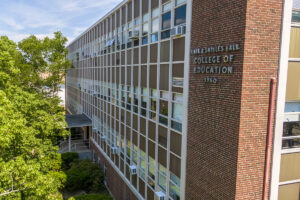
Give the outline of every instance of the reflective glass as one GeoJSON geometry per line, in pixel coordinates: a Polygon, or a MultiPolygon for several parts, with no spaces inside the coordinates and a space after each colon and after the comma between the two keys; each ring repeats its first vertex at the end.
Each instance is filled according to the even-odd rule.
{"type": "Polygon", "coordinates": [[[152,18],[158,17],[159,15],[159,10],[160,9],[156,8],[152,10],[152,18]]]}
{"type": "Polygon", "coordinates": [[[167,11],[171,10],[171,2],[169,2],[163,5],[163,10],[162,8],[163,12],[167,12],[167,11]]]}
{"type": "Polygon", "coordinates": [[[157,42],[158,40],[158,33],[154,33],[156,34],[152,34],[151,37],[151,42],[157,42]]]}
{"type": "Polygon", "coordinates": [[[152,28],[151,29],[152,33],[160,31],[159,30],[159,19],[158,18],[153,20],[152,21],[152,28]]]}
{"type": "Polygon", "coordinates": [[[148,21],[149,17],[148,13],[146,13],[145,15],[144,13],[143,19],[143,23],[148,21]]]}
{"type": "Polygon", "coordinates": [[[186,0],[176,0],[176,6],[180,5],[186,2],[186,0]]]}
{"type": "Polygon", "coordinates": [[[299,11],[300,7],[300,0],[293,0],[293,9],[298,9],[299,11]]]}
{"type": "Polygon", "coordinates": [[[177,25],[182,24],[186,22],[186,5],[185,5],[183,6],[182,6],[176,9],[175,12],[175,25],[177,25]]]}
{"type": "Polygon", "coordinates": [[[164,39],[166,39],[170,37],[170,30],[166,30],[168,31],[161,32],[161,37],[162,41],[164,39]]]}
{"type": "Polygon", "coordinates": [[[171,26],[171,12],[169,12],[162,15],[162,27],[163,31],[165,29],[169,29],[171,26]]]}
{"type": "Polygon", "coordinates": [[[144,37],[143,36],[142,41],[143,46],[144,44],[148,44],[148,37],[146,37],[148,36],[144,37]]]}
{"type": "Polygon", "coordinates": [[[142,31],[143,35],[147,35],[149,30],[149,28],[148,23],[143,24],[143,28],[142,26],[143,32],[142,31]]]}
{"type": "Polygon", "coordinates": [[[300,11],[298,10],[293,10],[292,15],[292,22],[295,23],[300,23],[300,11]]]}

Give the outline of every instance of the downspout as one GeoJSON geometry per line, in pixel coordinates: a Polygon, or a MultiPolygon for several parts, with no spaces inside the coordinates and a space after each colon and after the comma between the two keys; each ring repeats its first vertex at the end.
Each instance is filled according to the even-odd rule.
{"type": "Polygon", "coordinates": [[[268,120],[267,135],[266,146],[265,165],[264,173],[263,192],[263,200],[268,200],[269,194],[269,186],[271,174],[271,166],[273,137],[274,131],[273,132],[274,116],[275,106],[276,90],[277,82],[276,78],[271,78],[270,90],[269,103],[268,120]]]}

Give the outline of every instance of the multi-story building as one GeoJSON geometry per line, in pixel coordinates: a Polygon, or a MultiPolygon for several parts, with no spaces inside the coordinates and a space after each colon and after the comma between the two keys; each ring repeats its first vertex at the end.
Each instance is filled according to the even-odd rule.
{"type": "Polygon", "coordinates": [[[66,77],[66,107],[69,115],[83,114],[91,120],[92,126],[84,127],[85,135],[90,141],[90,148],[94,151],[93,158],[104,168],[106,185],[116,199],[244,199],[271,199],[290,200],[299,199],[300,187],[300,150],[299,146],[300,132],[300,45],[300,0],[259,0],[125,0],[69,44],[69,58],[73,64],[66,77]]]}

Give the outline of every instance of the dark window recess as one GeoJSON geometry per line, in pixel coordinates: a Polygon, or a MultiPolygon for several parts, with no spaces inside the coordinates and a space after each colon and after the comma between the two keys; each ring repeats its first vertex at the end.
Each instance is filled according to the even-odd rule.
{"type": "Polygon", "coordinates": [[[147,37],[143,37],[142,40],[142,45],[148,44],[148,37],[146,36],[147,37]]]}
{"type": "Polygon", "coordinates": [[[164,39],[166,39],[170,37],[170,30],[168,30],[161,33],[161,37],[162,41],[164,39]]]}
{"type": "Polygon", "coordinates": [[[283,134],[283,138],[282,147],[283,149],[292,148],[299,148],[300,146],[300,122],[286,122],[284,123],[283,134]],[[296,137],[294,136],[299,136],[299,138],[290,138],[289,140],[289,137],[296,137]]]}

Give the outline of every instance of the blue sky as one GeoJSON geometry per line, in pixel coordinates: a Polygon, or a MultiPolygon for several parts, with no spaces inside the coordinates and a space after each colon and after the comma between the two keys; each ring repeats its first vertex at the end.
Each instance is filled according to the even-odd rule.
{"type": "Polygon", "coordinates": [[[33,34],[40,38],[47,36],[52,36],[52,33],[59,30],[68,38],[69,42],[72,40],[98,20],[122,1],[120,0],[0,0],[0,35],[6,35],[11,39],[17,42],[30,35],[33,34]]]}

